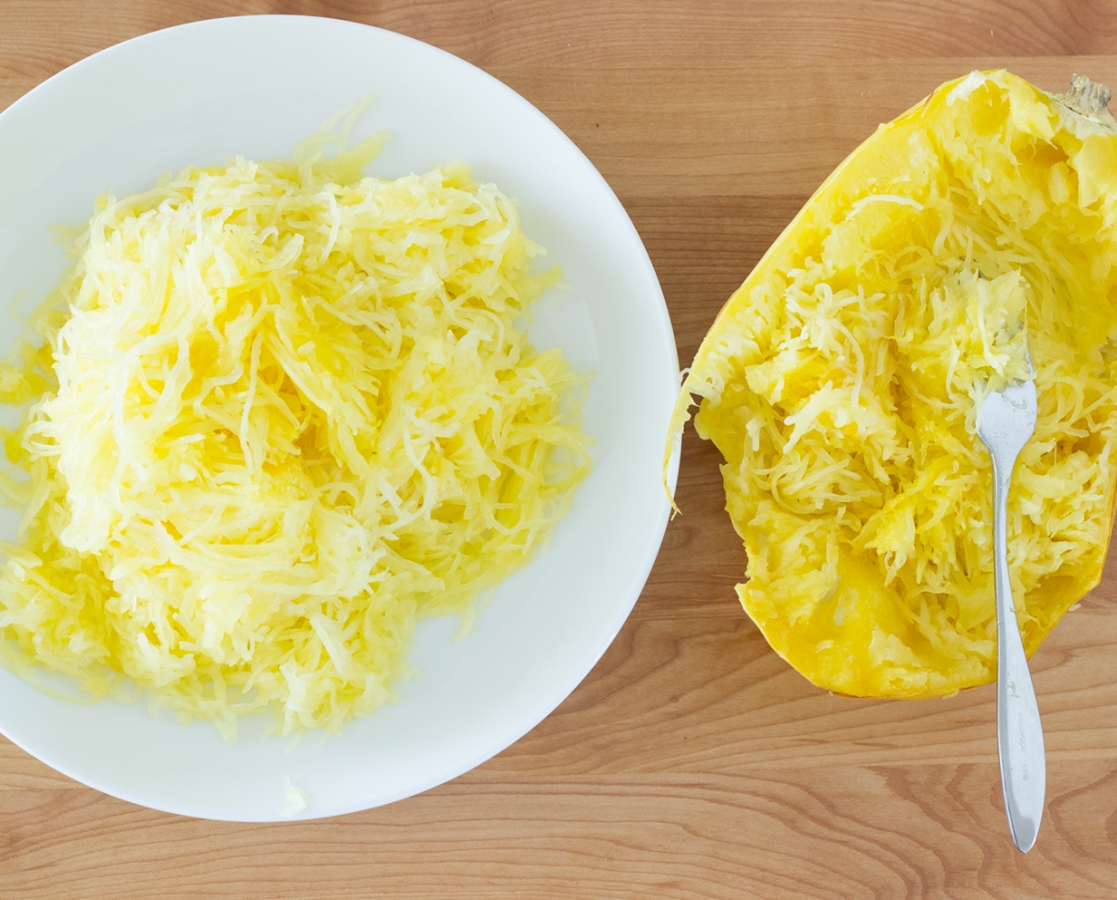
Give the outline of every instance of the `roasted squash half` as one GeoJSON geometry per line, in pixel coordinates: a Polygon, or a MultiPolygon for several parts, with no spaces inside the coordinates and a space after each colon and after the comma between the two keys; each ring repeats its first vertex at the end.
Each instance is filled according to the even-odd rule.
{"type": "Polygon", "coordinates": [[[694,394],[700,399],[696,431],[721,449],[728,509],[747,552],[747,580],[737,589],[744,608],[776,651],[816,685],[849,695],[907,697],[942,695],[995,679],[996,658],[990,460],[975,432],[981,400],[1013,379],[1034,378],[1040,399],[1037,431],[1019,457],[1009,500],[1009,564],[1025,649],[1033,653],[1067,609],[1100,581],[1113,518],[1117,424],[1117,125],[1107,111],[1108,91],[1077,76],[1067,94],[1049,95],[1005,71],[974,73],[941,87],[916,107],[876,131],[827,179],[726,304],[700,347],[684,386],[673,428],[680,433],[694,394]]]}

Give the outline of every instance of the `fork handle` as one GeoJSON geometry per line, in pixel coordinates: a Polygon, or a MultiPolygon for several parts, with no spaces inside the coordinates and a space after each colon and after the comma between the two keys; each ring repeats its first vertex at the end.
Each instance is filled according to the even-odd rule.
{"type": "Polygon", "coordinates": [[[994,545],[996,605],[998,629],[998,677],[997,710],[999,762],[1006,814],[1013,843],[1022,853],[1030,850],[1036,839],[1044,805],[1046,775],[1043,737],[1037,702],[1023,646],[1012,596],[1007,557],[1007,501],[1010,479],[1016,458],[998,460],[994,455],[994,545]]]}

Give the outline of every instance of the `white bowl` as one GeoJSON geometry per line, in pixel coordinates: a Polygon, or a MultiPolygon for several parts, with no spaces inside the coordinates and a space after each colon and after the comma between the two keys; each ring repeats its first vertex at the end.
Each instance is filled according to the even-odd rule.
{"type": "MultiPolygon", "coordinates": [[[[153,33],[98,53],[48,80],[0,114],[0,340],[9,345],[19,330],[7,310],[42,297],[58,278],[65,260],[48,227],[85,221],[97,197],[110,187],[119,195],[149,187],[160,174],[192,164],[215,165],[237,154],[256,159],[290,156],[295,143],[344,106],[372,92],[378,99],[358,124],[359,136],[386,126],[395,136],[367,172],[394,177],[460,158],[519,201],[525,232],[548,249],[547,262],[560,265],[571,290],[549,292],[536,309],[530,331],[537,347],[560,345],[576,367],[596,372],[584,408],[586,430],[597,439],[593,469],[543,554],[503,584],[470,637],[454,643],[455,618],[421,622],[411,658],[423,675],[400,689],[401,698],[324,740],[311,734],[298,743],[262,736],[264,722],[243,727],[237,744],[225,744],[208,722],[179,725],[168,712],[152,718],[144,703],[77,705],[47,696],[0,669],[0,732],[48,765],[103,792],[156,809],[206,818],[251,821],[320,817],[368,808],[415,794],[457,776],[501,751],[537,724],[575,688],[615,637],[643,588],[669,517],[659,469],[669,416],[678,388],[678,364],[670,320],[654,270],[627,214],[592,164],[546,117],[506,86],[454,56],[392,32],[330,19],[267,16],[212,20],[153,33]],[[306,793],[306,808],[295,812],[288,784],[306,793]]],[[[14,539],[16,513],[0,519],[0,538],[14,539]]]]}

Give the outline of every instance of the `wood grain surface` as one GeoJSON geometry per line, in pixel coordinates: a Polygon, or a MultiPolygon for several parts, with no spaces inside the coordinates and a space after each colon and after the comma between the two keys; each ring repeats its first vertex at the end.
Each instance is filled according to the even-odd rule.
{"type": "MultiPolygon", "coordinates": [[[[504,753],[453,782],[391,806],[329,820],[261,825],[218,823],[159,814],[100,794],[50,770],[0,737],[0,900],[104,898],[765,898],[1117,898],[1117,573],[1114,569],[1036,654],[1032,663],[1048,743],[1048,804],[1036,848],[1025,857],[1011,847],[1001,804],[992,685],[945,700],[882,702],[836,698],[812,687],[773,654],[740,609],[732,588],[743,572],[743,551],[725,512],[715,450],[688,434],[677,492],[684,514],[670,525],[657,564],[627,626],[584,683],[544,722],[504,753]]],[[[1063,89],[1074,71],[1117,86],[1117,4],[1104,0],[814,0],[566,2],[162,0],[91,4],[74,1],[0,0],[0,109],[72,62],[121,40],[182,22],[231,14],[298,13],[356,19],[428,41],[489,71],[537,105],[581,147],[617,192],[641,233],[663,285],[685,366],[721,305],[816,186],[880,122],[893,118],[941,82],[976,68],[1007,67],[1047,89],[1063,89]]]]}

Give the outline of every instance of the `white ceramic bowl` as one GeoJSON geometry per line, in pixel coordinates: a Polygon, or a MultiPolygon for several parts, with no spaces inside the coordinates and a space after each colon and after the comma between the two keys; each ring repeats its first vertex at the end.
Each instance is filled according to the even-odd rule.
{"type": "MultiPolygon", "coordinates": [[[[178,724],[168,712],[152,718],[144,703],[77,705],[47,696],[0,669],[0,732],[54,768],[106,793],[157,809],[206,818],[252,821],[319,817],[364,809],[412,795],[455,777],[506,748],[552,711],[585,676],[618,632],[643,588],[664,533],[669,511],[660,476],[663,443],[679,380],[673,332],[658,281],[640,239],[618,200],[590,162],[547,118],[509,88],[456,57],[400,35],[338,20],[292,17],[248,17],[207,21],[150,34],[98,53],[51,78],[0,114],[0,340],[9,345],[18,331],[8,309],[41,298],[58,278],[65,260],[48,227],[85,221],[96,198],[110,187],[119,195],[149,187],[161,173],[191,164],[215,165],[237,154],[256,159],[291,155],[294,145],[338,109],[372,92],[379,98],[358,124],[358,136],[386,126],[395,136],[367,172],[394,177],[460,158],[519,201],[526,233],[548,249],[547,263],[560,264],[571,290],[549,292],[535,311],[530,333],[538,347],[560,345],[576,367],[596,372],[584,409],[586,430],[597,439],[593,469],[544,553],[504,584],[468,639],[452,643],[456,619],[421,622],[412,659],[424,674],[401,688],[399,701],[346,725],[339,737],[307,736],[298,743],[260,736],[266,721],[243,726],[237,744],[224,744],[210,723],[178,724]],[[306,809],[293,812],[288,783],[306,793],[306,809]]],[[[17,515],[0,518],[0,538],[13,539],[17,515]]]]}

